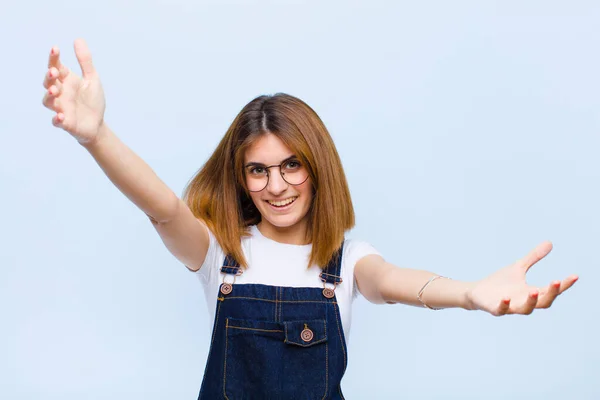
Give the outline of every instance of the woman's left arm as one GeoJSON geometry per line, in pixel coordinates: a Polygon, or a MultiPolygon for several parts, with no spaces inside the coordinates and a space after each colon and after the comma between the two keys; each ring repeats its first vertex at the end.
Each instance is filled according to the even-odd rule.
{"type": "Polygon", "coordinates": [[[536,308],[549,308],[556,297],[572,286],[579,277],[573,275],[561,281],[554,281],[547,286],[542,288],[527,285],[525,277],[529,268],[547,255],[552,249],[551,242],[543,242],[525,257],[510,265],[501,269],[484,279],[474,282],[465,282],[446,279],[430,272],[397,267],[388,263],[379,255],[371,255],[361,258],[355,265],[355,276],[359,290],[372,303],[401,303],[418,306],[427,306],[431,308],[447,308],[458,307],[470,310],[482,310],[497,316],[508,314],[529,314],[536,308]]]}

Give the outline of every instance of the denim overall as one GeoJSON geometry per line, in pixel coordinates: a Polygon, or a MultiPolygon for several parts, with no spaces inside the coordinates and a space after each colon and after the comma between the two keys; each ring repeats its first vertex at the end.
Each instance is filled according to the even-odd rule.
{"type": "MultiPolygon", "coordinates": [[[[198,400],[227,399],[232,400],[311,399],[344,399],[340,385],[347,363],[347,349],[334,290],[336,285],[342,282],[340,275],[343,244],[320,274],[325,288],[302,288],[270,286],[259,284],[239,284],[221,283],[217,301],[211,346],[198,400]],[[332,284],[334,288],[326,287],[326,283],[332,284]]],[[[226,256],[221,269],[222,274],[233,276],[233,283],[242,270],[232,257],[226,256]]]]}

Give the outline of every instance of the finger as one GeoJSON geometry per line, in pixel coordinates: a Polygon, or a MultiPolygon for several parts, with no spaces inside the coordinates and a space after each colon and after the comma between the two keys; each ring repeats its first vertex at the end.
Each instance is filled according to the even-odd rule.
{"type": "Polygon", "coordinates": [[[521,307],[518,311],[519,314],[523,314],[528,315],[532,313],[535,308],[538,301],[539,296],[539,292],[537,290],[530,292],[525,303],[523,307],[521,307]]]}
{"type": "Polygon", "coordinates": [[[59,63],[60,63],[59,58],[59,53],[60,55],[59,48],[55,46],[51,48],[49,58],[48,64],[48,68],[54,67],[58,67],[59,63]]]}
{"type": "Polygon", "coordinates": [[[70,73],[70,69],[62,64],[61,64],[59,68],[59,72],[60,72],[59,76],[59,80],[62,82],[64,82],[67,77],[70,73]]]}
{"type": "Polygon", "coordinates": [[[63,124],[65,119],[65,117],[63,113],[58,113],[53,117],[52,121],[53,125],[60,128],[64,128],[63,124]]]}
{"type": "Polygon", "coordinates": [[[510,298],[503,298],[500,303],[497,310],[496,316],[500,316],[504,315],[508,313],[510,308],[510,298]]]}
{"type": "Polygon", "coordinates": [[[89,78],[95,74],[95,69],[93,65],[92,60],[91,53],[86,43],[83,39],[77,39],[74,44],[75,53],[78,61],[81,68],[83,77],[85,78],[89,78]]]}
{"type": "Polygon", "coordinates": [[[555,299],[559,294],[561,283],[560,281],[553,281],[548,287],[543,289],[540,293],[536,308],[549,308],[552,304],[555,299]]]}
{"type": "Polygon", "coordinates": [[[60,100],[54,96],[51,95],[47,92],[44,96],[42,104],[47,108],[54,111],[58,112],[62,112],[63,111],[60,104],[60,100]]]}
{"type": "Polygon", "coordinates": [[[69,69],[65,66],[64,66],[60,60],[60,52],[59,48],[55,46],[51,49],[48,64],[49,69],[55,68],[58,72],[57,78],[62,81],[69,75],[69,69]]]}
{"type": "Polygon", "coordinates": [[[56,80],[48,89],[48,94],[52,96],[57,97],[62,93],[62,83],[58,80],[56,80]]]}
{"type": "Polygon", "coordinates": [[[559,290],[559,294],[561,294],[572,286],[578,280],[578,276],[576,275],[572,275],[561,282],[560,288],[559,290]]]}
{"type": "Polygon", "coordinates": [[[543,258],[552,250],[553,246],[551,242],[545,241],[537,246],[527,255],[522,259],[519,262],[524,268],[527,271],[532,266],[543,258]]]}
{"type": "Polygon", "coordinates": [[[44,88],[48,89],[57,79],[59,75],[59,71],[55,67],[51,67],[46,74],[44,80],[43,84],[44,88]]]}

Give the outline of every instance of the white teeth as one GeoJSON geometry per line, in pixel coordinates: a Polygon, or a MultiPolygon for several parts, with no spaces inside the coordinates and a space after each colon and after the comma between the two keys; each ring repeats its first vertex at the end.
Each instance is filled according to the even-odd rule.
{"type": "Polygon", "coordinates": [[[273,205],[279,207],[284,206],[293,202],[298,196],[296,196],[280,201],[275,201],[277,202],[267,200],[267,202],[268,202],[273,205]]]}

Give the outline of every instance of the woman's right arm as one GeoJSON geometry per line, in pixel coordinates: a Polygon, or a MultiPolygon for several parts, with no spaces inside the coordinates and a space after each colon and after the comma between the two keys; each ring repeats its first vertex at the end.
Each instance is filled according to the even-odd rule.
{"type": "Polygon", "coordinates": [[[204,223],[195,217],[189,208],[155,173],[143,160],[119,139],[106,125],[102,124],[96,140],[82,144],[89,152],[115,186],[130,200],[147,215],[167,248],[176,258],[190,269],[198,270],[202,264],[208,250],[209,242],[208,230],[204,223]]]}
{"type": "Polygon", "coordinates": [[[82,70],[82,77],[78,77],[60,62],[58,48],[53,48],[50,55],[48,71],[44,80],[44,86],[47,90],[43,102],[46,107],[56,112],[53,118],[53,124],[69,132],[90,153],[107,176],[120,191],[148,216],[166,246],[173,255],[191,270],[199,269],[205,258],[209,244],[208,229],[204,223],[195,217],[187,206],[154,172],[148,165],[116,136],[104,122],[105,101],[101,84],[97,73],[92,64],[91,55],[84,41],[78,39],[75,43],[75,52],[82,70]]]}

